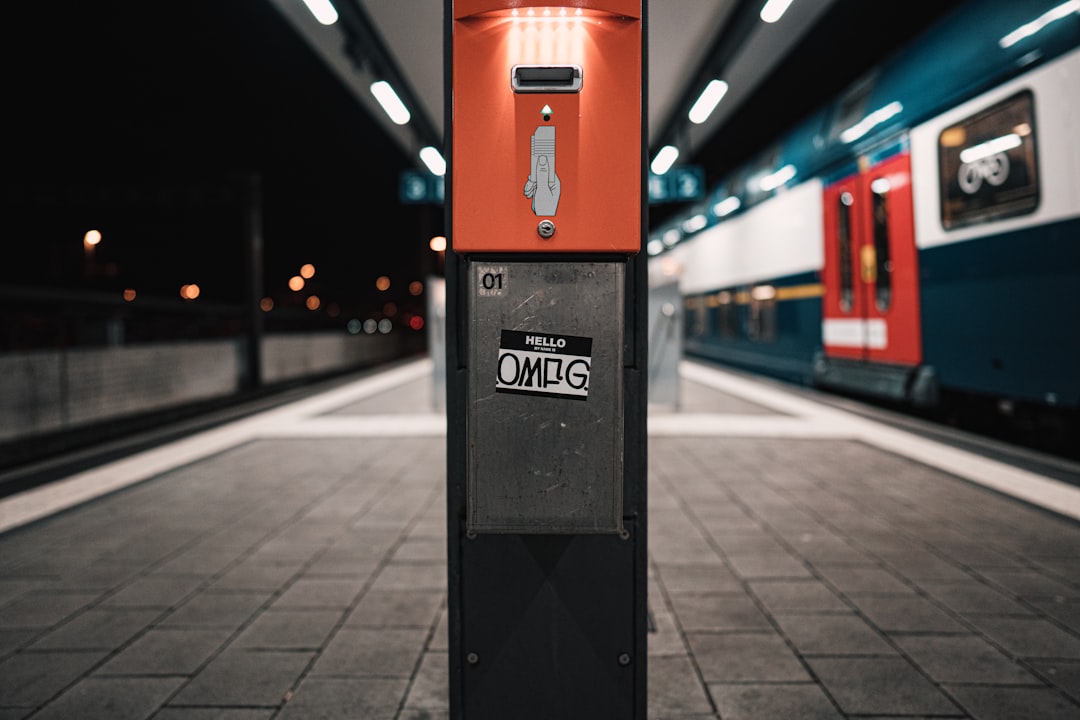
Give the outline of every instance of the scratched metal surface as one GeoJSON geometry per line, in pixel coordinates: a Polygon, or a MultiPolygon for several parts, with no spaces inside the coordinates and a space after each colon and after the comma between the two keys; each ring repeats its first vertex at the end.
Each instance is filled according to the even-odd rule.
{"type": "Polygon", "coordinates": [[[470,358],[467,423],[469,443],[467,529],[477,532],[543,533],[599,533],[621,531],[623,455],[622,395],[622,348],[625,266],[621,263],[469,263],[470,358]],[[501,339],[503,329],[592,338],[590,375],[587,400],[495,392],[501,339]]]}

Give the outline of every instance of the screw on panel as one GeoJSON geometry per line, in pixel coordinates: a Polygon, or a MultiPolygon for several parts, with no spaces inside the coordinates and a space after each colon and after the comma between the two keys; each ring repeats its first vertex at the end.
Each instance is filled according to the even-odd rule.
{"type": "Polygon", "coordinates": [[[624,528],[619,531],[619,537],[623,540],[628,540],[631,536],[629,530],[624,528]]]}
{"type": "Polygon", "coordinates": [[[476,538],[477,537],[477,533],[475,531],[471,530],[467,530],[466,533],[466,538],[471,540],[476,538]]]}
{"type": "Polygon", "coordinates": [[[479,661],[479,656],[474,652],[469,652],[466,657],[467,662],[471,665],[476,665],[479,661]]]}
{"type": "Polygon", "coordinates": [[[549,220],[543,220],[538,224],[537,231],[540,236],[545,239],[551,238],[555,232],[555,226],[553,222],[549,220]]]}
{"type": "Polygon", "coordinates": [[[618,661],[619,665],[624,666],[629,665],[631,661],[631,656],[627,653],[621,653],[618,657],[618,661]]]}

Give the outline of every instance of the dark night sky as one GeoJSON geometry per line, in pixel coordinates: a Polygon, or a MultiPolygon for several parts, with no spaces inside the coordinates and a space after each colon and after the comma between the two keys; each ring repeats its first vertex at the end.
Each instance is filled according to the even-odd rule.
{"type": "MultiPolygon", "coordinates": [[[[208,298],[236,302],[241,268],[237,206],[184,200],[254,171],[263,182],[266,293],[275,294],[304,261],[316,264],[321,293],[361,305],[382,302],[373,289],[376,276],[389,273],[398,289],[434,270],[427,239],[443,230],[442,208],[399,204],[397,187],[400,170],[416,167],[381,131],[267,0],[187,0],[168,4],[129,0],[60,0],[7,6],[0,35],[5,71],[4,121],[8,129],[1,169],[9,262],[0,263],[0,284],[70,285],[84,283],[81,236],[89,226],[106,232],[97,259],[113,262],[119,274],[94,286],[108,291],[110,282],[172,297],[182,282],[200,281],[208,298]]],[[[866,0],[838,0],[837,8],[805,42],[800,55],[761,87],[743,111],[690,162],[706,165],[710,183],[910,37],[958,2],[917,4],[883,22],[866,0]],[[846,51],[840,63],[833,48],[841,37],[846,51]]],[[[678,207],[657,205],[651,212],[654,224],[678,207]]]]}
{"type": "Polygon", "coordinates": [[[9,260],[0,271],[0,282],[17,285],[68,284],[80,282],[83,230],[98,226],[105,235],[97,259],[114,263],[113,283],[136,285],[147,292],[173,294],[181,282],[200,281],[207,298],[234,302],[242,267],[238,241],[239,213],[235,202],[214,202],[212,190],[252,172],[263,179],[266,293],[274,293],[305,261],[316,264],[321,292],[346,302],[371,302],[375,277],[389,273],[398,289],[433,270],[427,239],[442,232],[442,208],[399,204],[397,184],[400,171],[415,166],[383,134],[269,2],[262,0],[186,0],[174,3],[62,0],[6,7],[2,38],[5,67],[4,118],[8,128],[1,173],[9,232],[9,260]]]}

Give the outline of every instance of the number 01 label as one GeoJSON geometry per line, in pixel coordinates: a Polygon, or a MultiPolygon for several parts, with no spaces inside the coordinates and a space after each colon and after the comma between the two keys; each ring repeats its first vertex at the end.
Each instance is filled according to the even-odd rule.
{"type": "Polygon", "coordinates": [[[482,297],[502,296],[508,287],[508,275],[507,266],[476,265],[477,294],[482,297]]]}

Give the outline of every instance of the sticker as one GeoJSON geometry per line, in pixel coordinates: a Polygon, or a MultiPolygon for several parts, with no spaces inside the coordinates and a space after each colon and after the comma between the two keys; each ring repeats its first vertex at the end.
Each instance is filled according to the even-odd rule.
{"type": "Polygon", "coordinates": [[[531,200],[531,209],[538,217],[555,216],[561,193],[561,182],[555,170],[556,151],[554,126],[538,126],[530,139],[530,172],[523,191],[525,197],[531,200]]]}
{"type": "Polygon", "coordinates": [[[591,365],[592,338],[508,330],[502,330],[496,374],[496,392],[587,400],[591,365]]]}
{"type": "Polygon", "coordinates": [[[482,297],[492,297],[501,296],[508,287],[508,273],[507,266],[477,265],[477,294],[482,297]]]}

